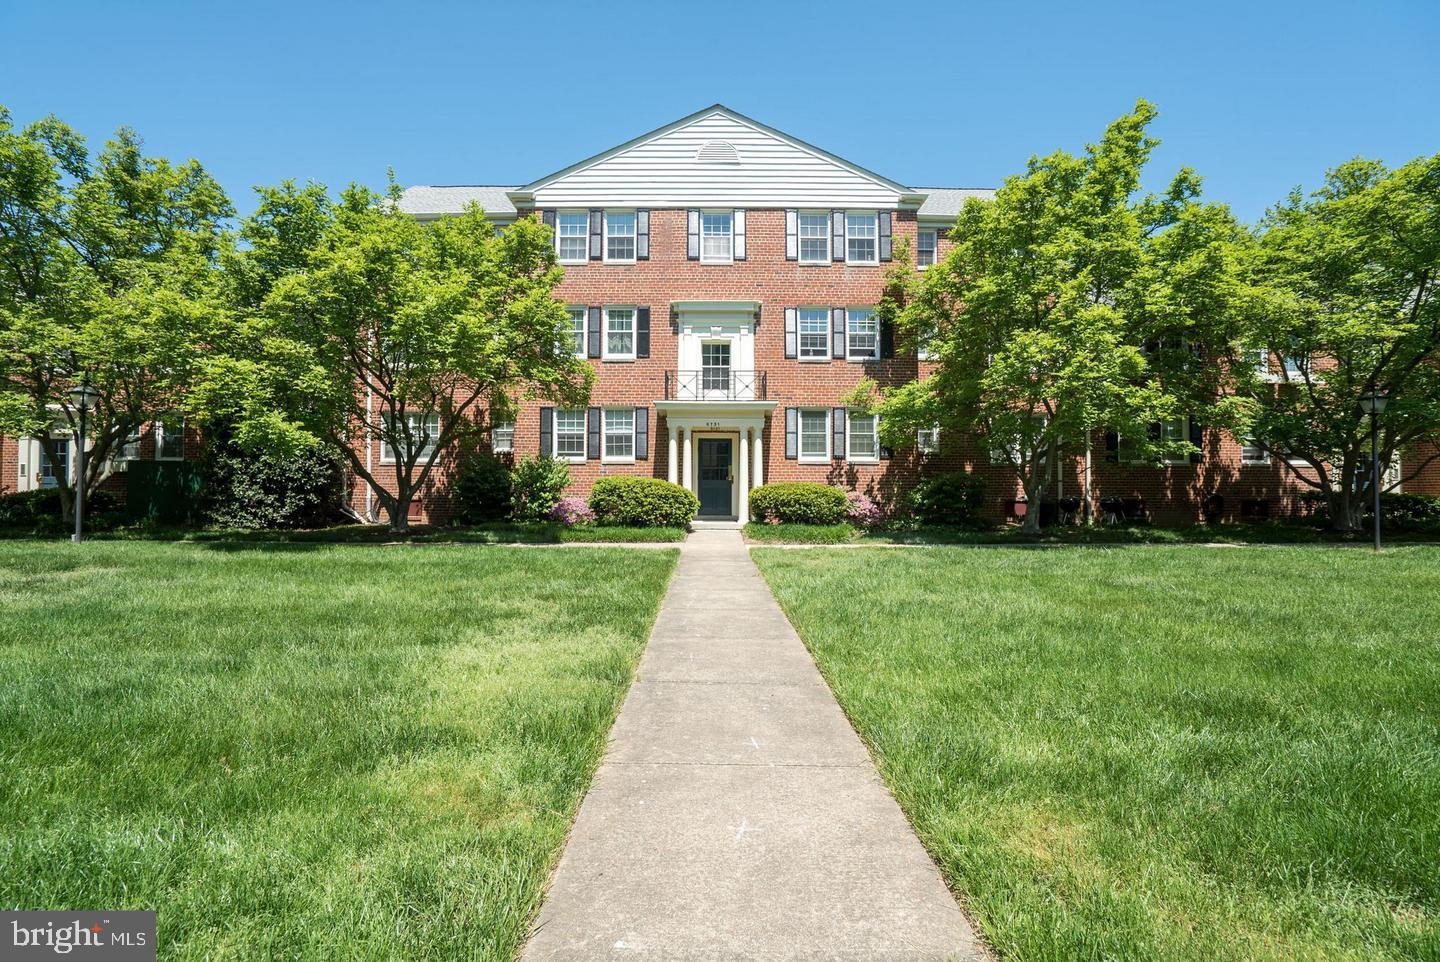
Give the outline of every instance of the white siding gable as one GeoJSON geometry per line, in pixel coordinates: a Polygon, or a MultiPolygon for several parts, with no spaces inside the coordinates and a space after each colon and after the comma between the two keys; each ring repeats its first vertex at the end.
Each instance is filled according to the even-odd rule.
{"type": "Polygon", "coordinates": [[[535,207],[735,207],[896,208],[906,193],[902,187],[725,110],[716,109],[604,154],[532,185],[535,207]]]}

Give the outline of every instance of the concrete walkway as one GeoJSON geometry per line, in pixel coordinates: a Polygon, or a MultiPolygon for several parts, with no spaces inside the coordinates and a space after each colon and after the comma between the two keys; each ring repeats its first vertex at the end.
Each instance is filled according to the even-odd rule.
{"type": "Polygon", "coordinates": [[[958,907],[753,563],[737,531],[698,531],[688,538],[634,683],[612,733],[610,749],[586,798],[524,957],[528,960],[661,959],[975,959],[987,957],[958,907]]]}

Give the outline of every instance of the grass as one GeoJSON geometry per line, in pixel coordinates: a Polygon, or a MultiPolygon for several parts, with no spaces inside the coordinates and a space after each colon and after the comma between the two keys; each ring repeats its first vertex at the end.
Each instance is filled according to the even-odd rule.
{"type": "MultiPolygon", "coordinates": [[[[1295,544],[1368,543],[1371,536],[1367,531],[1351,536],[1339,535],[1311,524],[1295,522],[1275,522],[1251,524],[1193,525],[1171,527],[1140,525],[1050,527],[1037,536],[1023,532],[1018,525],[973,529],[930,526],[884,528],[870,531],[845,523],[832,525],[768,524],[749,522],[743,530],[747,540],[762,544],[978,544],[983,545],[1164,544],[1218,543],[1223,544],[1295,544]]],[[[1385,532],[1387,542],[1432,542],[1440,539],[1434,532],[1385,532]]]]}
{"type": "Polygon", "coordinates": [[[325,545],[169,544],[0,542],[0,904],[28,908],[157,908],[161,959],[510,959],[521,942],[627,687],[676,557],[674,551],[547,551],[403,546],[383,549],[325,545]]]}
{"type": "Polygon", "coordinates": [[[1142,550],[933,552],[756,550],[753,554],[928,848],[1003,958],[1037,960],[1264,959],[1440,959],[1440,548],[1411,547],[1386,552],[1285,547],[1256,551],[1159,547],[1142,550]]]}

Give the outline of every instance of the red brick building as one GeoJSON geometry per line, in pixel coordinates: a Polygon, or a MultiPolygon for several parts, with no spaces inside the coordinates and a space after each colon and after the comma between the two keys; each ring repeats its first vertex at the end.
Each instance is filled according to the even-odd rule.
{"type": "MultiPolygon", "coordinates": [[[[557,292],[571,310],[575,351],[597,369],[591,408],[572,412],[530,403],[493,435],[493,448],[519,456],[543,453],[570,461],[573,491],[583,496],[601,475],[634,474],[668,478],[698,493],[704,517],[745,518],[749,489],[765,481],[806,480],[836,484],[889,502],[922,472],[967,468],[988,480],[988,514],[1003,517],[1020,493],[1009,472],[964,438],[931,433],[892,453],[879,446],[874,416],[847,411],[841,399],[867,376],[883,386],[900,384],[926,372],[927,362],[895,341],[874,315],[897,246],[908,241],[922,270],[948,248],[944,235],[967,198],[991,196],[987,189],[908,187],[717,105],[521,187],[415,186],[404,192],[401,208],[420,219],[440,218],[478,202],[499,226],[528,215],[552,224],[565,277],[557,292]]],[[[1156,521],[1196,521],[1209,498],[1224,518],[1262,509],[1272,516],[1291,514],[1306,486],[1229,435],[1181,423],[1167,426],[1196,442],[1201,454],[1166,466],[1129,463],[1097,433],[1090,465],[1095,498],[1140,498],[1156,521]]],[[[0,454],[4,489],[42,484],[47,470],[33,442],[6,440],[0,454]]],[[[442,520],[450,513],[450,466],[441,464],[414,507],[417,519],[442,520]]],[[[1077,456],[1055,466],[1051,491],[1056,500],[1080,494],[1085,460],[1077,456]]],[[[362,482],[351,496],[355,513],[376,519],[379,507],[362,482]]],[[[363,453],[380,478],[388,454],[376,440],[363,453]]],[[[1440,483],[1433,471],[1406,488],[1434,493],[1440,483]]],[[[139,456],[160,448],[142,440],[139,456]]]]}

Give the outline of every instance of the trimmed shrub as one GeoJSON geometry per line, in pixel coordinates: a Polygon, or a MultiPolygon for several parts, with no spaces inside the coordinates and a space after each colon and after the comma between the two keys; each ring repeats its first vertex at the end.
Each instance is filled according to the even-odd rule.
{"type": "Polygon", "coordinates": [[[549,514],[550,519],[560,523],[567,527],[590,524],[596,520],[595,514],[582,498],[574,497],[567,497],[561,499],[551,510],[549,514]]]}
{"type": "Polygon", "coordinates": [[[974,523],[984,499],[984,480],[974,475],[962,471],[936,475],[920,481],[910,493],[909,501],[912,512],[923,523],[939,525],[956,526],[974,523]]]}
{"type": "MultiPolygon", "coordinates": [[[[1410,493],[1397,493],[1381,494],[1382,526],[1398,531],[1431,531],[1440,532],[1440,497],[1410,493]]],[[[1373,525],[1373,505],[1366,513],[1373,525]]]]}
{"type": "MultiPolygon", "coordinates": [[[[59,531],[63,520],[60,493],[56,488],[43,488],[28,491],[0,494],[0,529],[13,531],[40,532],[59,531]]],[[[103,516],[114,514],[118,508],[117,498],[108,491],[100,490],[92,493],[86,500],[87,525],[104,520],[103,516]]]]}
{"type": "Polygon", "coordinates": [[[750,493],[750,506],[755,519],[767,523],[791,523],[829,525],[846,521],[849,502],[846,492],[839,488],[812,482],[782,482],[762,485],[750,493]]]}
{"type": "Polygon", "coordinates": [[[207,524],[220,528],[289,529],[325,526],[341,517],[344,472],[340,456],[321,444],[297,455],[286,456],[264,451],[248,452],[231,443],[217,442],[210,447],[203,468],[201,515],[207,524]]]}
{"type": "Polygon", "coordinates": [[[860,492],[850,492],[847,497],[848,502],[847,516],[852,524],[862,527],[874,527],[881,523],[883,519],[882,511],[873,499],[860,492]]]}
{"type": "Polygon", "coordinates": [[[466,454],[458,465],[453,491],[455,502],[454,522],[461,524],[476,524],[509,518],[512,508],[512,473],[508,466],[490,453],[477,451],[466,454]]]}
{"type": "Polygon", "coordinates": [[[685,527],[699,511],[699,498],[682,486],[657,478],[626,476],[613,476],[599,479],[595,484],[590,497],[590,506],[600,524],[646,527],[685,527]]]}
{"type": "Polygon", "coordinates": [[[560,500],[570,481],[570,471],[567,463],[552,458],[534,457],[520,460],[511,473],[511,511],[515,520],[547,521],[550,512],[560,500]]]}

